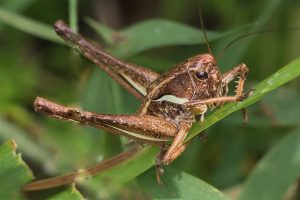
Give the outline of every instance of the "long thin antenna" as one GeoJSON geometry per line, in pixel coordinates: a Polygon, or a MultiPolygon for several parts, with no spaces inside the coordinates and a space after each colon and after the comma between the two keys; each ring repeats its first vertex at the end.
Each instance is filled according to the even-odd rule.
{"type": "Polygon", "coordinates": [[[219,60],[229,48],[231,46],[236,42],[240,40],[249,36],[250,36],[260,33],[272,32],[275,30],[266,30],[264,31],[256,31],[247,33],[243,35],[237,37],[228,43],[224,48],[219,54],[216,59],[219,60]]]}
{"type": "MultiPolygon", "coordinates": [[[[255,34],[259,34],[273,32],[278,31],[278,29],[274,28],[276,29],[270,29],[258,31],[254,31],[252,32],[246,33],[243,35],[237,37],[228,43],[224,48],[219,54],[220,55],[218,55],[216,60],[219,60],[229,48],[230,47],[236,42],[244,38],[255,35],[255,34]]],[[[299,31],[300,29],[298,28],[291,28],[288,30],[295,31],[299,31]]]]}
{"type": "Polygon", "coordinates": [[[201,27],[205,40],[205,42],[207,46],[209,53],[213,55],[211,48],[209,44],[208,39],[205,28],[202,14],[200,6],[199,7],[199,14],[201,27]]]}

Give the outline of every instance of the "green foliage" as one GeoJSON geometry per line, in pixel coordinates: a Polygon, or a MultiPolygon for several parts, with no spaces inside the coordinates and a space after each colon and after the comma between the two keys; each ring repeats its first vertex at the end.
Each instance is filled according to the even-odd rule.
{"type": "MultiPolygon", "coordinates": [[[[287,3],[281,0],[255,1],[246,4],[239,4],[233,0],[225,3],[215,0],[201,5],[206,26],[222,32],[206,31],[215,56],[231,41],[242,34],[263,29],[265,27],[279,27],[278,32],[251,36],[238,41],[228,49],[218,62],[221,70],[225,71],[240,62],[245,62],[250,68],[249,77],[246,84],[248,88],[255,88],[254,94],[244,101],[236,104],[228,104],[206,116],[204,124],[195,124],[189,134],[188,141],[205,129],[208,132],[207,143],[201,144],[194,140],[184,154],[170,167],[166,167],[163,179],[165,187],[156,186],[153,166],[158,149],[150,146],[144,148],[130,160],[97,175],[78,182],[80,192],[73,186],[69,189],[62,188],[59,192],[50,190],[33,192],[29,199],[83,199],[83,196],[90,199],[133,199],[149,197],[155,199],[229,199],[223,189],[237,186],[240,199],[281,199],[291,185],[295,183],[299,173],[299,89],[299,80],[286,84],[300,75],[299,40],[295,32],[286,32],[287,27],[298,26],[294,20],[299,18],[299,5],[287,3]],[[249,126],[242,127],[240,117],[234,112],[244,107],[249,108],[249,126]],[[207,9],[211,17],[206,20],[207,9]],[[261,13],[251,17],[251,13],[261,13]],[[285,87],[277,88],[285,83],[285,87]],[[216,19],[219,23],[213,24],[216,19]]],[[[70,0],[68,5],[55,1],[48,3],[26,0],[28,1],[7,1],[1,5],[0,14],[1,47],[0,52],[0,141],[14,139],[39,180],[42,173],[50,177],[79,169],[110,157],[124,150],[124,146],[128,141],[117,136],[112,136],[104,131],[54,120],[34,114],[32,104],[35,96],[44,96],[61,103],[79,105],[86,110],[102,113],[132,113],[138,108],[138,102],[103,73],[87,62],[81,60],[73,54],[69,56],[70,50],[61,45],[62,41],[54,33],[48,20],[43,20],[45,15],[54,20],[66,17],[74,30],[78,30],[78,21],[84,18],[87,25],[97,32],[106,44],[106,50],[119,57],[162,72],[169,69],[171,65],[197,53],[207,51],[199,25],[193,27],[187,24],[198,19],[198,10],[196,5],[182,1],[174,1],[174,8],[167,0],[161,1],[157,16],[165,16],[165,19],[155,18],[148,20],[137,19],[138,22],[121,29],[111,28],[107,23],[104,16],[102,23],[89,17],[86,5],[107,9],[105,5],[100,5],[91,1],[80,3],[75,0],[70,0]],[[6,24],[19,30],[10,29],[6,24]]],[[[15,152],[14,143],[8,142],[0,147],[0,172],[1,176],[0,195],[13,195],[17,198],[21,198],[19,190],[24,184],[32,179],[29,169],[15,152]]],[[[85,35],[89,32],[83,24],[79,32],[85,35]]]]}
{"type": "Polygon", "coordinates": [[[155,170],[150,170],[146,173],[139,177],[137,182],[143,187],[147,194],[151,196],[154,199],[183,199],[196,200],[200,198],[207,200],[227,200],[231,199],[227,197],[224,194],[217,190],[213,187],[205,182],[190,175],[181,171],[170,168],[168,168],[164,175],[164,179],[167,184],[162,187],[157,185],[157,182],[153,178],[155,175],[155,170]]]}
{"type": "Polygon", "coordinates": [[[242,200],[262,199],[267,200],[277,200],[283,199],[283,197],[288,188],[296,181],[298,176],[300,172],[300,150],[299,146],[300,138],[300,129],[298,128],[285,137],[285,138],[270,151],[265,156],[254,169],[251,174],[248,178],[246,182],[242,193],[239,199],[242,200]]]}
{"type": "MultiPolygon", "coordinates": [[[[111,51],[116,55],[123,57],[128,57],[129,55],[133,55],[152,48],[160,47],[164,46],[181,45],[188,45],[205,44],[205,40],[203,36],[202,30],[197,29],[183,24],[177,23],[171,21],[160,19],[154,19],[141,22],[133,25],[120,31],[115,31],[111,30],[107,27],[102,24],[98,23],[91,19],[87,19],[88,24],[92,27],[101,35],[102,35],[106,42],[113,45],[111,51]]],[[[235,34],[240,34],[251,26],[244,26],[234,30],[223,33],[218,33],[211,31],[207,31],[207,34],[210,41],[214,41],[221,38],[235,34]]]]}
{"type": "Polygon", "coordinates": [[[0,175],[1,181],[0,194],[0,198],[3,199],[20,199],[21,197],[20,191],[22,186],[26,183],[33,179],[33,177],[32,173],[28,167],[24,162],[21,157],[21,155],[16,153],[16,144],[13,140],[5,143],[0,146],[0,175]]]}
{"type": "Polygon", "coordinates": [[[23,16],[19,16],[18,14],[2,9],[0,9],[0,17],[1,21],[16,28],[29,34],[55,42],[60,42],[61,44],[62,40],[55,34],[52,27],[31,19],[27,19],[27,18],[23,16]]]}
{"type": "Polygon", "coordinates": [[[73,184],[72,187],[68,190],[66,190],[57,194],[52,197],[48,198],[50,200],[83,200],[85,199],[75,187],[73,184]]]}

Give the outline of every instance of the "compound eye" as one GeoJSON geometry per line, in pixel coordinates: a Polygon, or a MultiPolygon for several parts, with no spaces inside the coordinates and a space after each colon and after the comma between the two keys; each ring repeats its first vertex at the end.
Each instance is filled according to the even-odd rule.
{"type": "Polygon", "coordinates": [[[201,69],[200,69],[196,71],[196,77],[201,80],[204,80],[208,78],[208,73],[205,71],[201,69]]]}

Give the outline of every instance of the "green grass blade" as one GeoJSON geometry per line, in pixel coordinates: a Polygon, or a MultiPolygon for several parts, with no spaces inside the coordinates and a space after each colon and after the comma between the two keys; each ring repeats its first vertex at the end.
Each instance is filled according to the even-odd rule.
{"type": "Polygon", "coordinates": [[[22,159],[20,155],[16,153],[16,143],[13,141],[9,141],[0,146],[0,181],[1,179],[0,186],[0,199],[17,199],[21,198],[20,190],[21,186],[33,179],[33,177],[32,173],[22,159]]]}
{"type": "Polygon", "coordinates": [[[283,199],[284,194],[288,189],[297,179],[300,173],[300,129],[298,128],[292,133],[288,135],[282,140],[270,151],[267,154],[259,163],[254,169],[251,174],[246,181],[244,188],[239,199],[242,200],[251,200],[255,199],[260,200],[278,200],[283,199]]]}
{"type": "Polygon", "coordinates": [[[165,186],[159,186],[156,181],[155,176],[155,169],[149,171],[137,178],[138,185],[140,185],[152,199],[181,199],[196,200],[200,199],[211,200],[227,200],[231,199],[223,194],[223,193],[207,183],[199,179],[181,171],[171,168],[167,168],[163,176],[163,180],[165,181],[165,186]]]}
{"type": "Polygon", "coordinates": [[[47,199],[49,200],[83,200],[85,199],[82,195],[76,188],[73,184],[70,189],[66,190],[64,190],[64,191],[57,194],[50,198],[47,199]]]}
{"type": "Polygon", "coordinates": [[[85,22],[99,34],[107,44],[112,45],[113,45],[114,42],[113,35],[115,32],[114,30],[109,27],[105,26],[105,25],[94,20],[90,18],[86,18],[85,21],[85,22]]]}
{"type": "MultiPolygon", "coordinates": [[[[204,44],[205,41],[202,30],[183,24],[163,19],[152,19],[137,23],[125,29],[118,32],[110,29],[104,25],[89,18],[86,22],[102,36],[106,42],[113,45],[111,50],[113,54],[122,57],[126,57],[130,55],[136,54],[149,49],[159,47],[175,45],[189,45],[204,44]]],[[[207,31],[207,34],[210,41],[213,41],[232,34],[243,31],[252,25],[246,25],[228,32],[219,33],[211,31],[207,31]]]]}
{"type": "Polygon", "coordinates": [[[298,58],[293,61],[280,69],[276,72],[258,84],[254,88],[255,90],[251,96],[245,100],[241,102],[237,103],[229,103],[217,110],[213,113],[211,115],[207,116],[203,124],[198,123],[193,126],[186,140],[187,141],[193,138],[199,133],[218,121],[230,114],[240,109],[248,106],[256,102],[261,99],[264,95],[278,87],[290,81],[300,75],[300,58],[298,58]]]}
{"type": "Polygon", "coordinates": [[[12,12],[0,8],[0,21],[15,28],[40,38],[54,42],[59,43],[63,43],[63,42],[55,33],[52,27],[52,26],[47,25],[37,21],[33,20],[12,12]]]}
{"type": "Polygon", "coordinates": [[[27,7],[35,1],[36,0],[25,0],[21,1],[4,1],[6,2],[1,4],[3,5],[0,7],[4,7],[3,8],[15,11],[19,11],[22,10],[27,7]]]}
{"type": "Polygon", "coordinates": [[[53,161],[51,158],[51,154],[47,151],[45,147],[43,147],[27,137],[28,133],[25,132],[9,122],[5,120],[0,118],[0,132],[1,138],[7,140],[12,138],[18,143],[20,147],[19,148],[24,154],[33,160],[40,163],[44,163],[52,166],[55,172],[55,167],[52,165],[53,161]]]}
{"type": "Polygon", "coordinates": [[[78,22],[77,9],[78,1],[76,0],[69,0],[69,21],[71,29],[75,32],[78,32],[78,22]]]}
{"type": "MultiPolygon", "coordinates": [[[[12,11],[19,11],[23,10],[35,1],[33,0],[25,0],[21,1],[8,1],[4,3],[3,2],[1,7],[12,11]]],[[[4,26],[3,25],[5,24],[0,24],[0,31],[2,31],[4,26]]]]}

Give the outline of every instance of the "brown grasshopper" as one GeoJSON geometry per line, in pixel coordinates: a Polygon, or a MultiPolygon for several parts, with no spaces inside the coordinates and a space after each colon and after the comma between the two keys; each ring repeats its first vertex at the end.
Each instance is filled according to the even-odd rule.
{"type": "Polygon", "coordinates": [[[170,164],[174,160],[185,150],[189,143],[183,143],[192,125],[196,120],[196,116],[200,115],[200,121],[203,122],[205,114],[209,108],[214,108],[217,106],[221,106],[226,102],[237,102],[242,100],[248,96],[248,93],[243,93],[244,84],[248,71],[246,64],[240,64],[224,74],[219,71],[216,60],[210,50],[210,53],[200,54],[190,58],[175,66],[170,70],[161,75],[149,69],[128,63],[112,56],[92,44],[78,34],[73,32],[62,20],[55,23],[55,29],[56,33],[88,59],[97,65],[137,98],[143,102],[135,114],[131,115],[124,115],[99,114],[78,110],[80,109],[65,107],[40,97],[37,97],[34,104],[36,111],[59,119],[75,121],[84,124],[104,129],[112,133],[122,135],[132,139],[138,142],[155,145],[159,146],[161,150],[156,160],[157,178],[158,183],[162,183],[159,176],[163,173],[161,166],[170,164]],[[228,92],[228,84],[239,75],[234,96],[227,96],[228,92]]]}

